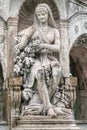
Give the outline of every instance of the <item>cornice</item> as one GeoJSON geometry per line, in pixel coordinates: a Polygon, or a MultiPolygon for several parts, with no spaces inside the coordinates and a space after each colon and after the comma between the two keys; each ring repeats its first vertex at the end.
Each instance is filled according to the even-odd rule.
{"type": "Polygon", "coordinates": [[[86,6],[87,6],[87,0],[78,0],[79,2],[80,3],[86,6]]]}
{"type": "Polygon", "coordinates": [[[72,2],[82,7],[82,6],[87,7],[87,0],[69,0],[72,2]]]}
{"type": "Polygon", "coordinates": [[[69,24],[70,23],[78,21],[83,19],[87,19],[87,12],[81,12],[83,11],[76,13],[71,17],[68,19],[69,24]]]}

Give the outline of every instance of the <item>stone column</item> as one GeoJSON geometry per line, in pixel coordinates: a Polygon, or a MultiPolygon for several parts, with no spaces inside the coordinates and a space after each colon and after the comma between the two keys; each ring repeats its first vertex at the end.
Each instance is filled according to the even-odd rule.
{"type": "Polygon", "coordinates": [[[17,16],[16,18],[11,18],[11,16],[8,20],[8,30],[7,43],[7,71],[8,75],[7,73],[8,76],[6,77],[11,77],[13,74],[13,56],[14,58],[13,53],[14,41],[14,37],[18,36],[17,35],[17,30],[18,20],[17,16]]]}
{"type": "Polygon", "coordinates": [[[9,94],[10,100],[9,98],[10,103],[9,101],[10,109],[10,123],[11,127],[14,127],[16,124],[16,122],[20,115],[20,111],[21,109],[20,110],[21,104],[21,91],[22,81],[22,77],[16,77],[14,78],[9,78],[9,94]]]}
{"type": "Polygon", "coordinates": [[[65,21],[60,20],[60,32],[61,42],[61,46],[60,59],[62,70],[62,76],[65,77],[69,77],[69,70],[70,72],[69,63],[69,40],[68,27],[68,23],[69,22],[65,21]]]}
{"type": "Polygon", "coordinates": [[[66,105],[67,105],[68,108],[72,108],[72,103],[71,94],[72,96],[71,91],[72,85],[71,84],[69,75],[70,71],[69,60],[69,41],[68,26],[68,21],[60,20],[60,38],[61,40],[60,45],[61,43],[60,48],[60,60],[62,71],[62,84],[64,87],[64,93],[66,93],[64,97],[64,100],[67,99],[67,96],[69,100],[68,100],[66,105]]]}

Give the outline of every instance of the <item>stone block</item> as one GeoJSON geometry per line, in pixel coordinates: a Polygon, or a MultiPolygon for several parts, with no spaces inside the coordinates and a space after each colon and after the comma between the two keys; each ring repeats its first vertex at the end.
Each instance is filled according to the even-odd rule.
{"type": "Polygon", "coordinates": [[[70,77],[70,81],[72,86],[77,86],[77,77],[70,77]]]}
{"type": "Polygon", "coordinates": [[[52,118],[48,116],[21,116],[19,120],[17,122],[17,127],[11,129],[14,130],[80,130],[79,126],[78,128],[77,125],[75,124],[75,120],[70,120],[72,121],[68,120],[61,120],[58,118],[52,118]]]}
{"type": "Polygon", "coordinates": [[[9,78],[9,85],[12,86],[21,86],[22,84],[22,77],[11,77],[13,78],[9,78]]]}

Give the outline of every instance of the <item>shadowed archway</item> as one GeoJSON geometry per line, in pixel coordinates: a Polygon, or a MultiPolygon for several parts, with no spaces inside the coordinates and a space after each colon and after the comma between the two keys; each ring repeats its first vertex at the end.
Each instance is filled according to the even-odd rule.
{"type": "Polygon", "coordinates": [[[5,101],[4,97],[3,84],[3,79],[4,81],[3,75],[3,71],[1,63],[0,64],[0,121],[6,120],[5,119],[5,115],[6,117],[5,112],[5,101]]]}
{"type": "Polygon", "coordinates": [[[74,45],[72,49],[71,48],[70,57],[70,64],[71,72],[73,76],[77,77],[78,81],[78,86],[77,84],[76,92],[77,96],[76,101],[77,102],[76,107],[77,111],[76,116],[77,119],[87,119],[87,102],[86,104],[87,100],[87,34],[84,34],[82,35],[76,40],[74,45]]]}

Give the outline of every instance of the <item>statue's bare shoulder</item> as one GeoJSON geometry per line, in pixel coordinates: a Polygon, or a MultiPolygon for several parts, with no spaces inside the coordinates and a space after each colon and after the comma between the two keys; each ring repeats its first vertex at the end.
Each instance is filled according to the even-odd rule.
{"type": "Polygon", "coordinates": [[[54,27],[50,27],[50,31],[52,35],[51,34],[51,38],[53,34],[54,40],[54,44],[59,44],[60,42],[60,34],[58,29],[54,27]]]}
{"type": "Polygon", "coordinates": [[[49,27],[50,31],[54,33],[54,35],[60,36],[59,31],[57,28],[53,27],[49,27]]]}

